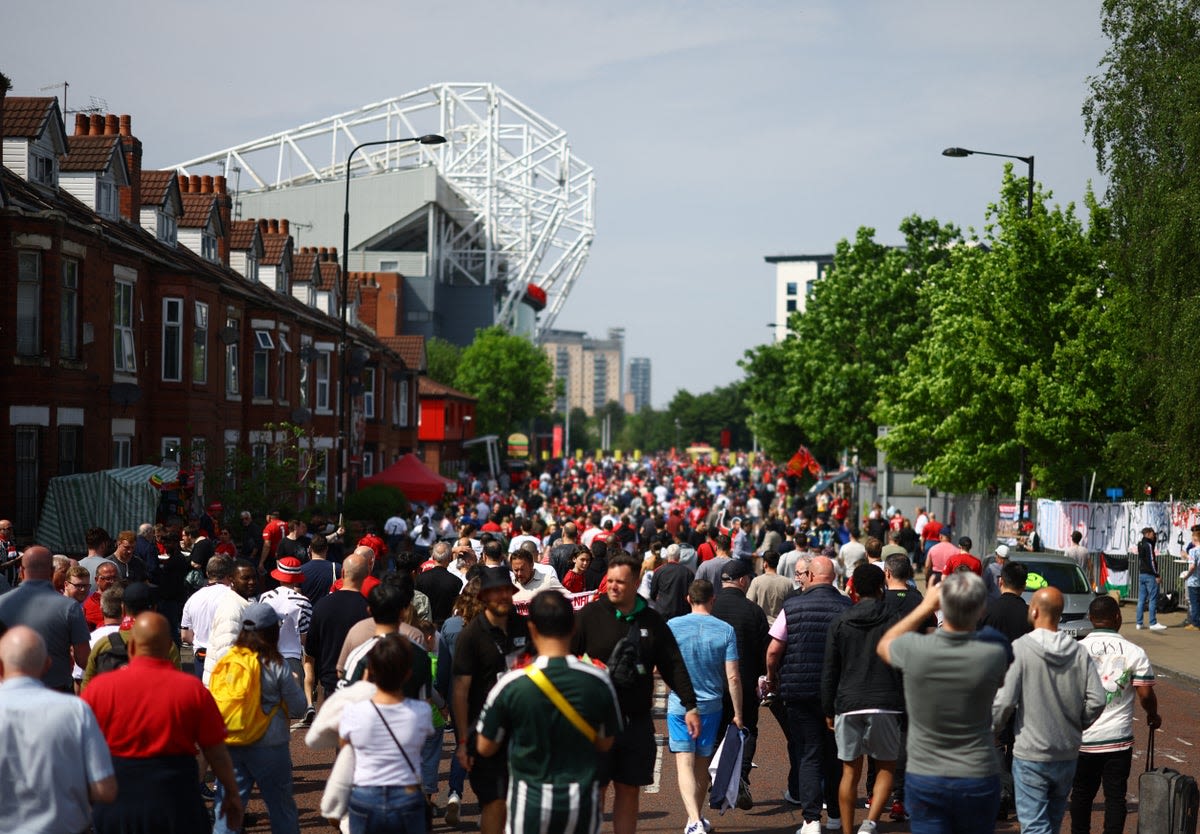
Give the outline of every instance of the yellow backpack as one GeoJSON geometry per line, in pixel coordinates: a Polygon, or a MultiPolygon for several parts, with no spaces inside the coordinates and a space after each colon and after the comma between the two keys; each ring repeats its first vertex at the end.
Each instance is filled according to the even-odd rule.
{"type": "Polygon", "coordinates": [[[226,744],[233,746],[244,746],[252,744],[264,736],[279,705],[268,714],[262,709],[261,665],[257,654],[244,647],[234,646],[223,656],[214,669],[210,681],[210,690],[224,720],[228,733],[226,744]]]}

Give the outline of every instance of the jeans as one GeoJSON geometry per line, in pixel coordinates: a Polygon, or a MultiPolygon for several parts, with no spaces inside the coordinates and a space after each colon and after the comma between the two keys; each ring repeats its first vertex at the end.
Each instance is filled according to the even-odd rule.
{"type": "Polygon", "coordinates": [[[452,754],[450,758],[450,770],[448,778],[448,792],[457,794],[461,798],[464,792],[465,784],[467,773],[460,762],[456,754],[452,754]]]}
{"type": "Polygon", "coordinates": [[[442,731],[435,731],[426,741],[422,748],[421,755],[421,779],[424,792],[430,795],[436,794],[438,789],[438,767],[442,751],[443,735],[442,731]]]}
{"type": "Polygon", "coordinates": [[[352,787],[349,802],[349,822],[351,834],[425,834],[426,826],[425,796],[419,791],[410,793],[398,786],[356,786],[352,787]]]}
{"type": "Polygon", "coordinates": [[[835,819],[840,818],[838,799],[841,766],[836,754],[836,744],[833,732],[828,729],[819,698],[787,701],[790,737],[788,758],[795,761],[794,775],[789,776],[788,792],[802,804],[804,821],[820,820],[822,802],[826,804],[829,817],[835,819]]]}
{"type": "Polygon", "coordinates": [[[1200,629],[1200,585],[1186,587],[1189,607],[1187,621],[1194,626],[1200,629]]]}
{"type": "Polygon", "coordinates": [[[1064,816],[1078,759],[1042,762],[1013,758],[1013,775],[1016,810],[1022,834],[1058,834],[1064,816]]]}
{"type": "Polygon", "coordinates": [[[1157,597],[1159,589],[1157,578],[1151,574],[1139,574],[1138,581],[1139,592],[1136,607],[1136,622],[1140,627],[1143,623],[1143,610],[1147,602],[1149,603],[1149,625],[1157,624],[1157,597]]]}
{"type": "MultiPolygon", "coordinates": [[[[252,745],[228,747],[234,766],[236,779],[243,806],[247,805],[253,785],[257,784],[262,798],[268,809],[272,834],[295,834],[299,827],[298,814],[293,792],[292,764],[288,745],[252,745]]],[[[224,817],[219,817],[213,828],[213,834],[234,834],[224,817]]],[[[215,807],[219,808],[224,798],[224,786],[217,782],[215,807]]]]}
{"type": "Polygon", "coordinates": [[[1099,753],[1080,753],[1070,796],[1071,834],[1089,834],[1093,801],[1099,788],[1103,786],[1104,800],[1104,834],[1119,834],[1123,832],[1127,814],[1126,793],[1132,758],[1132,747],[1125,750],[1099,753]]]}
{"type": "Polygon", "coordinates": [[[910,831],[914,834],[990,834],[994,831],[1001,790],[999,775],[971,778],[922,775],[910,772],[906,776],[904,801],[906,810],[910,816],[910,831]]]}

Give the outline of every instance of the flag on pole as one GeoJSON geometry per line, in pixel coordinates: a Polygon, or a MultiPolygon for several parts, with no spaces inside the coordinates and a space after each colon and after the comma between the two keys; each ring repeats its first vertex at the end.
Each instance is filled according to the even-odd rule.
{"type": "Polygon", "coordinates": [[[820,467],[819,463],[807,448],[802,444],[789,461],[786,467],[788,474],[797,475],[802,475],[806,469],[812,476],[818,476],[820,472],[820,467]]]}

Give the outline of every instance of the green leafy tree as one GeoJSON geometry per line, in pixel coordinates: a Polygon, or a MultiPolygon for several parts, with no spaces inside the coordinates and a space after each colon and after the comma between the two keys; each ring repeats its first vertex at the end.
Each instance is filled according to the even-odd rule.
{"type": "MultiPolygon", "coordinates": [[[[236,513],[246,509],[258,517],[276,508],[293,515],[296,508],[317,496],[315,474],[325,468],[326,452],[314,448],[311,432],[304,427],[288,422],[264,424],[263,430],[272,438],[271,442],[257,447],[255,451],[248,453],[240,449],[227,451],[224,468],[207,466],[204,475],[205,494],[208,500],[221,500],[226,518],[236,518],[236,513]]],[[[191,450],[184,449],[185,458],[190,457],[191,450]]]]}
{"type": "Polygon", "coordinates": [[[1106,453],[1125,486],[1156,485],[1161,493],[1200,493],[1200,302],[1200,285],[1195,276],[1200,250],[1200,112],[1200,5],[1196,0],[1104,0],[1101,25],[1111,44],[1090,84],[1091,95],[1082,110],[1100,165],[1108,180],[1107,200],[1111,208],[1112,240],[1105,258],[1111,270],[1112,317],[1108,323],[1111,345],[1110,357],[1120,380],[1118,409],[1126,423],[1111,434],[1106,453]]]}
{"type": "Polygon", "coordinates": [[[497,434],[503,438],[527,425],[536,415],[550,412],[553,399],[553,369],[546,354],[528,339],[508,333],[503,327],[495,326],[478,330],[471,345],[463,350],[453,386],[477,398],[476,416],[479,434],[497,434]]]}
{"type": "MultiPolygon", "coordinates": [[[[990,207],[982,246],[959,246],[948,249],[948,261],[934,267],[922,289],[922,303],[930,313],[929,323],[877,415],[891,429],[883,444],[894,463],[920,470],[927,483],[944,490],[971,491],[1016,483],[1024,450],[1028,469],[1042,494],[1058,494],[1078,486],[1081,476],[1096,466],[1114,417],[1108,395],[1114,386],[1113,369],[1102,348],[1103,321],[1109,306],[1095,233],[1083,227],[1072,207],[1047,209],[1044,193],[1035,194],[1032,217],[1027,217],[1026,180],[1014,178],[1011,166],[1007,166],[999,202],[990,207]]],[[[1103,210],[1088,195],[1089,207],[1103,229],[1103,210]]]]}
{"type": "Polygon", "coordinates": [[[906,243],[902,248],[876,242],[874,229],[860,228],[854,241],[841,240],[836,249],[833,267],[817,285],[804,310],[791,316],[789,338],[748,352],[741,364],[746,373],[746,398],[750,408],[752,428],[768,453],[777,456],[790,455],[803,442],[824,461],[836,457],[842,449],[857,448],[864,459],[874,457],[876,432],[874,414],[880,402],[895,393],[895,376],[905,363],[907,352],[929,325],[929,311],[919,291],[932,268],[948,259],[951,246],[962,241],[956,227],[913,216],[899,224],[906,243]]]}
{"type": "Polygon", "coordinates": [[[446,340],[436,337],[426,339],[426,349],[427,375],[433,380],[446,385],[453,386],[456,379],[463,349],[446,340]]]}

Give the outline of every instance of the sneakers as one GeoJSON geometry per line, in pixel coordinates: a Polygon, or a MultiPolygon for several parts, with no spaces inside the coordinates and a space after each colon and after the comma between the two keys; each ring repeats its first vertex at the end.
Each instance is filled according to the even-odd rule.
{"type": "Polygon", "coordinates": [[[1135,626],[1136,631],[1137,630],[1141,630],[1143,629],[1143,625],[1141,623],[1137,623],[1135,626]]]}
{"type": "Polygon", "coordinates": [[[858,829],[857,834],[876,834],[877,830],[877,823],[869,819],[863,821],[858,829]]]}
{"type": "Polygon", "coordinates": [[[890,811],[890,818],[894,821],[900,822],[907,821],[909,817],[901,800],[895,800],[892,805],[890,811]]]}
{"type": "Polygon", "coordinates": [[[747,783],[744,779],[740,781],[736,803],[736,807],[741,810],[752,810],[754,802],[747,783]]]}
{"type": "Polygon", "coordinates": [[[1187,623],[1184,627],[1185,630],[1200,630],[1199,628],[1191,623],[1187,623]]]}
{"type": "Polygon", "coordinates": [[[840,818],[827,817],[824,824],[824,828],[828,830],[841,830],[842,827],[840,818]]]}
{"type": "Polygon", "coordinates": [[[445,820],[448,825],[457,826],[459,822],[461,799],[457,792],[451,791],[448,796],[444,811],[445,820]]]}
{"type": "Polygon", "coordinates": [[[821,824],[820,820],[810,820],[805,822],[801,827],[797,829],[796,834],[820,834],[821,828],[821,824]]]}
{"type": "Polygon", "coordinates": [[[712,830],[712,823],[706,818],[702,817],[700,820],[704,828],[705,834],[709,834],[712,830]]]}
{"type": "Polygon", "coordinates": [[[795,806],[799,806],[803,804],[801,801],[793,797],[790,793],[790,789],[785,789],[783,797],[785,802],[791,805],[795,806]]]}
{"type": "Polygon", "coordinates": [[[1167,626],[1157,622],[1150,625],[1148,629],[1156,631],[1166,630],[1167,626]]]}
{"type": "Polygon", "coordinates": [[[703,824],[703,820],[696,820],[696,821],[688,823],[684,830],[684,834],[704,834],[705,830],[703,824]]]}

